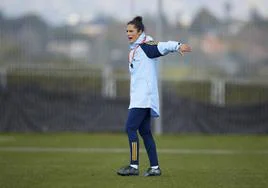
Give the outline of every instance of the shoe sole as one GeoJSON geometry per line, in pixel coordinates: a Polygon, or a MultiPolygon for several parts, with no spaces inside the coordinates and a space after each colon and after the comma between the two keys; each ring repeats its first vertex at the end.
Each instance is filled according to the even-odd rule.
{"type": "Polygon", "coordinates": [[[123,174],[117,173],[117,175],[124,176],[139,176],[139,174],[123,174]]]}
{"type": "Polygon", "coordinates": [[[161,176],[161,174],[151,174],[149,175],[142,175],[145,177],[149,177],[152,176],[150,177],[157,176],[161,176]]]}

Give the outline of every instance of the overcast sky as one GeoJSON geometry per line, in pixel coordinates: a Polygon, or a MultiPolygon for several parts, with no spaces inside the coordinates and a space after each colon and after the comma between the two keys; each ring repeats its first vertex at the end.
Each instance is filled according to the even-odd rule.
{"type": "MultiPolygon", "coordinates": [[[[86,20],[91,18],[100,13],[111,15],[125,21],[136,15],[144,15],[148,13],[154,16],[157,12],[157,0],[0,0],[0,9],[6,16],[13,17],[17,17],[29,12],[39,13],[44,19],[53,23],[56,24],[65,22],[70,16],[79,15],[80,18],[86,20]]],[[[207,7],[211,12],[215,13],[218,17],[222,17],[224,12],[223,6],[225,2],[229,2],[233,5],[232,16],[236,18],[246,20],[248,17],[248,11],[250,7],[256,7],[264,17],[268,18],[268,0],[163,0],[163,8],[164,12],[170,21],[173,21],[177,19],[179,15],[182,20],[186,22],[190,20],[196,13],[199,8],[203,7],[207,7]]]]}

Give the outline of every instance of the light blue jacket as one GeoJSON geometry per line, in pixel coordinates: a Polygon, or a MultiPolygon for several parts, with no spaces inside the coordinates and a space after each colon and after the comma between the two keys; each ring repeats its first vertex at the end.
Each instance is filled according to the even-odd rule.
{"type": "Polygon", "coordinates": [[[166,55],[171,52],[178,52],[178,50],[181,45],[181,43],[175,41],[161,42],[154,42],[152,37],[144,35],[146,33],[142,33],[136,41],[130,45],[129,61],[130,81],[130,100],[129,109],[134,108],[151,108],[151,117],[157,117],[160,115],[159,110],[159,105],[158,82],[158,57],[166,55]]]}

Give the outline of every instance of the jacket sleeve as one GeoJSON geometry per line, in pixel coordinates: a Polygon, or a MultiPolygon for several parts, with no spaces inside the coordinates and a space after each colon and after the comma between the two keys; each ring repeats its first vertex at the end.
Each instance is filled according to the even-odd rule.
{"type": "Polygon", "coordinates": [[[155,58],[166,55],[171,52],[175,52],[178,51],[178,50],[181,45],[182,44],[175,41],[161,42],[150,41],[142,44],[140,44],[140,46],[147,56],[147,57],[151,58],[155,58]]]}
{"type": "Polygon", "coordinates": [[[159,52],[163,55],[166,55],[171,52],[178,52],[179,49],[182,44],[182,43],[175,41],[169,41],[167,42],[159,42],[157,47],[158,47],[159,52]]]}
{"type": "Polygon", "coordinates": [[[152,58],[156,58],[162,56],[162,55],[159,50],[158,47],[158,42],[152,41],[151,41],[144,43],[140,44],[140,46],[147,56],[147,57],[152,58]]]}

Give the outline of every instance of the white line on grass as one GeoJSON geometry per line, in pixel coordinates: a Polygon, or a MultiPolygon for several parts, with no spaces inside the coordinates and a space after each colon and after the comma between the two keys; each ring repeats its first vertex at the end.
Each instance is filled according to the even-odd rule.
{"type": "Polygon", "coordinates": [[[12,141],[16,141],[16,139],[12,136],[0,136],[0,142],[7,142],[12,141]]]}
{"type": "MultiPolygon", "coordinates": [[[[46,152],[52,152],[56,153],[60,152],[77,153],[125,153],[129,152],[129,149],[125,148],[60,148],[44,147],[46,148],[40,147],[0,147],[0,152],[31,152],[35,153],[46,152]]],[[[226,150],[220,149],[222,150],[216,149],[158,149],[159,154],[160,153],[171,154],[199,154],[220,155],[226,155],[245,154],[268,154],[268,150],[226,150]]],[[[145,152],[145,150],[141,149],[140,152],[145,152]]]]}

